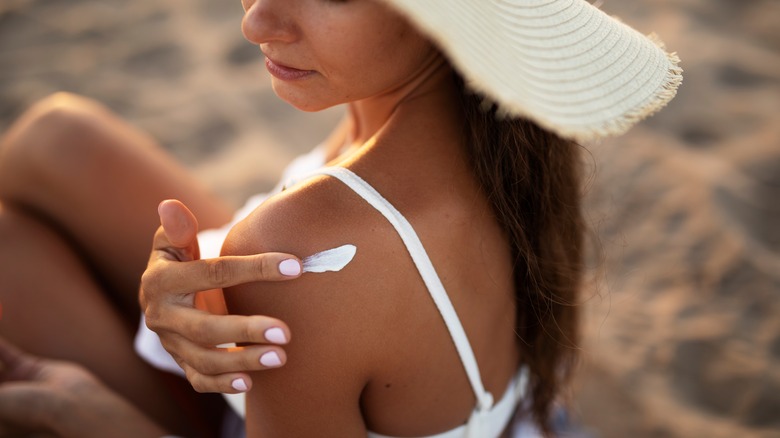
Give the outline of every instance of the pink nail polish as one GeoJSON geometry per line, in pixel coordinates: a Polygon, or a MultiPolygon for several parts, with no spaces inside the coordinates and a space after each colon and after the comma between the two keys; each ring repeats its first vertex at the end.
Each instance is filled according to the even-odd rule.
{"type": "Polygon", "coordinates": [[[298,276],[301,272],[301,268],[300,264],[297,260],[293,259],[288,259],[283,261],[279,265],[279,270],[282,275],[289,276],[298,276]]]}
{"type": "Polygon", "coordinates": [[[283,330],[277,327],[274,327],[269,329],[264,332],[264,337],[270,342],[276,344],[287,344],[287,339],[283,330]]]}
{"type": "Polygon", "coordinates": [[[270,368],[275,367],[282,365],[281,359],[277,353],[273,351],[271,351],[262,355],[259,360],[262,365],[270,368]]]}
{"type": "Polygon", "coordinates": [[[236,390],[236,391],[245,392],[249,389],[248,388],[245,382],[242,378],[238,378],[234,380],[233,380],[231,384],[232,388],[236,390]]]}

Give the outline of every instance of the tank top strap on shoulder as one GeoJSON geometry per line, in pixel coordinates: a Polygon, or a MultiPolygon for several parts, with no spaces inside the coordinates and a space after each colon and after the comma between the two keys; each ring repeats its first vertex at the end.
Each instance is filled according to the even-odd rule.
{"type": "Polygon", "coordinates": [[[306,176],[326,175],[336,178],[346,185],[384,216],[391,224],[400,236],[423,280],[448,329],[477,400],[477,411],[486,412],[492,408],[494,401],[492,395],[484,388],[475,356],[459,318],[418,236],[411,225],[399,211],[368,183],[350,170],[342,167],[332,166],[319,169],[306,176]]]}

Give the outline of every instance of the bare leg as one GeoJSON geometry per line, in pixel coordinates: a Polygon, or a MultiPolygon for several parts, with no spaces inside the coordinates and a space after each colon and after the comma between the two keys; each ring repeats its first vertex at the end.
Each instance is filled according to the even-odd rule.
{"type": "MultiPolygon", "coordinates": [[[[133,334],[122,322],[117,311],[108,300],[83,263],[74,254],[68,244],[44,224],[22,213],[0,206],[0,284],[0,297],[3,308],[0,330],[2,336],[31,353],[46,357],[74,361],[87,367],[110,387],[122,395],[162,426],[173,432],[190,436],[209,427],[190,423],[186,418],[192,414],[181,406],[194,403],[179,398],[171,391],[173,380],[145,364],[134,352],[131,346],[133,334]]],[[[186,384],[182,381],[178,392],[186,394],[186,384]]]]}
{"type": "Polygon", "coordinates": [[[159,225],[156,208],[163,199],[178,198],[189,206],[199,220],[202,229],[217,226],[230,220],[230,209],[212,195],[149,138],[120,120],[97,103],[68,94],[59,94],[48,98],[31,109],[13,125],[0,145],[0,199],[33,212],[56,228],[82,255],[123,311],[133,323],[137,320],[137,300],[138,282],[148,259],[153,233],[159,225]]]}
{"type": "Polygon", "coordinates": [[[137,296],[138,281],[149,254],[152,234],[158,225],[155,206],[165,198],[179,198],[189,205],[206,227],[219,225],[229,219],[229,209],[197,184],[150,140],[92,102],[65,94],[48,99],[30,110],[10,129],[0,146],[0,299],[4,312],[0,325],[0,335],[37,355],[76,361],[88,367],[114,389],[175,433],[192,434],[186,423],[198,420],[187,407],[202,401],[183,380],[173,381],[142,362],[132,350],[132,338],[138,315],[137,296]]]}

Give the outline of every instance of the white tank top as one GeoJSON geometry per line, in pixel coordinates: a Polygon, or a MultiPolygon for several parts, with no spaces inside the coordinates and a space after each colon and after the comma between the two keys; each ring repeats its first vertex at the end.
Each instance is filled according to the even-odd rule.
{"type": "MultiPolygon", "coordinates": [[[[421,276],[448,329],[477,400],[477,404],[466,424],[454,429],[434,435],[430,438],[485,438],[498,437],[508,425],[520,401],[525,394],[527,383],[527,367],[521,367],[510,382],[501,400],[495,403],[492,395],[484,388],[474,353],[462,325],[450,300],[419,238],[411,225],[402,214],[368,183],[351,171],[342,167],[324,167],[307,176],[328,175],[341,181],[378,211],[389,221],[401,238],[421,276]]],[[[369,438],[391,438],[384,435],[368,432],[369,438]]]]}

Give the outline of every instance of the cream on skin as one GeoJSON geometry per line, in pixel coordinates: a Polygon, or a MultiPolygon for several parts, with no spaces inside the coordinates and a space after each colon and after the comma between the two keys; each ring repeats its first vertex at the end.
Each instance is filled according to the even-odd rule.
{"type": "Polygon", "coordinates": [[[348,244],[339,247],[323,251],[309,256],[303,259],[302,267],[304,273],[309,272],[315,273],[332,272],[338,272],[351,262],[356,253],[356,246],[348,244]]]}

